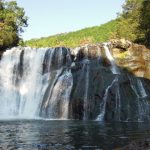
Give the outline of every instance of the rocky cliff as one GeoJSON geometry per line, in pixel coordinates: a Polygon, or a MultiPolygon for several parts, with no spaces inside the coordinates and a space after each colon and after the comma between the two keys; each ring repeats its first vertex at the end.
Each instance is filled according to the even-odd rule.
{"type": "Polygon", "coordinates": [[[75,49],[71,49],[63,47],[51,48],[36,48],[34,49],[26,47],[14,48],[5,52],[0,62],[0,96],[4,98],[0,100],[1,103],[0,108],[0,116],[31,118],[40,117],[48,119],[76,119],[106,121],[150,121],[150,53],[148,49],[141,45],[134,44],[125,40],[113,40],[108,43],[103,43],[83,46],[75,49]]]}
{"type": "Polygon", "coordinates": [[[147,79],[150,79],[150,50],[144,46],[135,44],[125,40],[113,40],[108,43],[97,44],[93,45],[87,45],[70,50],[74,61],[71,67],[72,72],[74,81],[73,87],[71,95],[70,107],[70,117],[77,119],[85,119],[110,120],[127,120],[132,121],[149,119],[145,117],[150,115],[149,107],[150,93],[150,81],[147,79]]]}
{"type": "MultiPolygon", "coordinates": [[[[147,48],[143,45],[136,44],[131,42],[127,40],[122,39],[120,40],[112,40],[109,42],[108,43],[109,49],[115,60],[115,62],[120,68],[125,69],[134,75],[138,77],[142,77],[145,78],[150,79],[150,49],[147,48]]],[[[109,62],[107,62],[105,54],[105,51],[103,45],[105,44],[101,43],[103,44],[84,45],[86,46],[76,48],[71,50],[71,54],[79,60],[83,58],[83,57],[87,57],[91,59],[99,57],[103,57],[103,63],[106,63],[106,65],[109,65],[109,62]],[[88,52],[87,50],[88,47],[88,52]]]]}

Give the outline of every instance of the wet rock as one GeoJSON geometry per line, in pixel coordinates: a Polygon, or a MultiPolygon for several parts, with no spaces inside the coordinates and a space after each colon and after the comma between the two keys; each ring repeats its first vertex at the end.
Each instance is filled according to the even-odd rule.
{"type": "MultiPolygon", "coordinates": [[[[74,119],[95,120],[102,114],[99,120],[102,121],[146,121],[150,120],[150,55],[150,50],[141,45],[131,44],[127,41],[120,41],[101,44],[86,45],[72,50],[62,47],[44,49],[43,53],[44,59],[42,64],[40,60],[40,68],[43,64],[43,69],[40,75],[43,80],[39,82],[38,86],[34,86],[34,90],[39,87],[43,90],[40,86],[41,82],[45,86],[39,108],[39,117],[58,119],[63,118],[68,119],[74,119]],[[115,72],[111,69],[114,67],[117,71],[115,72]],[[108,46],[108,50],[104,45],[108,46]],[[142,77],[144,78],[137,78],[142,77]]],[[[26,54],[23,50],[18,58],[18,63],[14,64],[12,76],[13,82],[15,77],[19,82],[26,70],[24,68],[29,69],[24,65],[26,54]]],[[[30,68],[30,69],[34,68],[37,63],[30,68]]],[[[29,76],[32,71],[30,71],[29,76]]]]}
{"type": "Polygon", "coordinates": [[[149,80],[138,78],[136,77],[144,77],[150,79],[150,75],[147,74],[149,67],[146,65],[149,64],[149,56],[146,55],[146,53],[149,55],[148,49],[141,45],[134,44],[128,41],[124,40],[115,40],[110,42],[107,46],[109,47],[110,52],[114,58],[114,60],[120,73],[118,75],[114,74],[111,69],[112,65],[106,54],[104,47],[104,44],[86,45],[73,50],[71,50],[71,54],[76,56],[71,66],[73,77],[74,83],[72,89],[69,107],[69,118],[78,119],[96,119],[102,110],[105,105],[105,109],[104,120],[109,121],[128,121],[147,120],[148,112],[144,113],[144,108],[144,101],[149,101],[150,94],[150,88],[147,86],[150,85],[149,80]],[[138,82],[139,79],[142,83],[145,91],[147,95],[146,97],[142,96],[142,87],[139,87],[138,82]],[[105,102],[105,97],[107,89],[108,89],[107,97],[105,102]],[[138,102],[139,101],[140,105],[143,105],[139,110],[138,102]],[[111,85],[116,78],[116,82],[111,86],[111,85]]]}
{"type": "Polygon", "coordinates": [[[146,46],[136,44],[132,44],[125,52],[121,52],[117,54],[119,55],[113,55],[115,59],[117,65],[123,68],[125,68],[130,72],[134,74],[134,75],[138,77],[142,77],[150,79],[150,50],[145,47],[146,46]]]}
{"type": "Polygon", "coordinates": [[[3,55],[4,51],[0,51],[0,60],[2,56],[3,55]]]}
{"type": "Polygon", "coordinates": [[[75,56],[75,60],[79,61],[83,59],[84,58],[95,59],[93,58],[101,57],[102,55],[102,51],[101,49],[103,48],[103,44],[95,44],[91,45],[87,45],[80,47],[74,48],[76,49],[71,49],[71,54],[75,56]]]}
{"type": "Polygon", "coordinates": [[[141,139],[143,140],[133,141],[126,146],[121,148],[117,148],[114,150],[149,150],[150,148],[150,139],[145,139],[147,140],[141,139]]]}
{"type": "Polygon", "coordinates": [[[67,67],[71,65],[71,58],[69,49],[62,47],[58,47],[54,48],[51,48],[46,51],[43,63],[43,74],[49,72],[53,70],[57,70],[63,67],[67,67]]]}
{"type": "Polygon", "coordinates": [[[117,48],[123,50],[125,50],[129,48],[132,44],[133,43],[129,41],[124,39],[114,39],[110,40],[110,42],[113,48],[117,48]]]}
{"type": "MultiPolygon", "coordinates": [[[[118,40],[114,39],[116,40],[111,40],[108,44],[109,49],[114,58],[116,64],[120,67],[126,69],[133,74],[138,77],[143,77],[149,79],[150,79],[150,50],[145,47],[145,46],[132,43],[129,41],[124,39],[118,40]]],[[[109,65],[110,63],[106,57],[105,49],[104,48],[103,43],[98,43],[100,44],[87,45],[73,49],[70,50],[72,55],[74,56],[74,61],[82,61],[82,60],[87,58],[91,60],[94,59],[99,58],[103,64],[109,65]]]]}

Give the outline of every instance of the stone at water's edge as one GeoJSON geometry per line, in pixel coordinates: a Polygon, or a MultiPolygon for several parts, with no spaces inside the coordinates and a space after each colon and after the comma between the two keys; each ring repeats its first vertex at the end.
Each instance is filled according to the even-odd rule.
{"type": "Polygon", "coordinates": [[[143,140],[133,141],[129,143],[129,144],[125,146],[120,148],[116,148],[115,150],[149,150],[150,148],[150,139],[141,139],[143,140]]]}

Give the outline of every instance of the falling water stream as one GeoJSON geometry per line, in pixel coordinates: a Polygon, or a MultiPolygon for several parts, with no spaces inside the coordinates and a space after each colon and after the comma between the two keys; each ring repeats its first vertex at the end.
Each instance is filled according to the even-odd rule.
{"type": "Polygon", "coordinates": [[[109,85],[105,91],[104,97],[103,98],[103,102],[100,107],[100,109],[101,111],[96,120],[99,121],[103,121],[104,120],[104,116],[106,111],[106,107],[107,99],[109,95],[109,91],[112,86],[117,82],[118,78],[117,77],[112,81],[111,85],[109,85]]]}
{"type": "MultiPolygon", "coordinates": [[[[112,87],[118,80],[118,76],[117,75],[110,85],[106,88],[105,93],[103,98],[103,102],[100,107],[100,111],[101,110],[99,115],[98,116],[96,120],[101,121],[105,120],[104,119],[104,117],[106,109],[106,105],[109,94],[110,87],[111,89],[112,87]]],[[[111,64],[111,69],[112,73],[118,75],[116,74],[120,74],[120,73],[115,63],[113,56],[112,56],[108,47],[109,43],[104,43],[104,47],[106,55],[106,56],[110,62],[111,64]]],[[[120,106],[120,101],[119,104],[120,106]]]]}
{"type": "Polygon", "coordinates": [[[109,43],[104,43],[102,49],[98,46],[96,51],[98,56],[95,60],[90,56],[89,48],[87,45],[85,48],[86,55],[83,57],[79,48],[77,49],[77,53],[81,53],[75,55],[74,60],[72,57],[69,49],[63,47],[51,48],[19,48],[19,47],[8,50],[4,53],[0,62],[0,119],[7,119],[11,118],[24,119],[35,119],[39,118],[48,119],[79,119],[88,120],[98,118],[95,120],[104,121],[106,113],[109,114],[109,111],[113,111],[112,119],[117,118],[116,121],[126,120],[130,117],[134,119],[138,118],[138,121],[148,120],[147,119],[150,115],[150,110],[148,100],[148,93],[142,80],[134,77],[129,77],[126,82],[129,83],[127,89],[130,96],[134,98],[134,108],[131,104],[133,100],[128,101],[128,97],[124,97],[123,93],[126,93],[126,89],[122,89],[120,85],[121,82],[125,77],[116,65],[113,57],[109,48],[109,43]],[[105,52],[106,56],[111,65],[110,67],[103,66],[101,55],[103,49],[105,52]],[[131,117],[132,111],[133,112],[138,114],[133,115],[137,117],[131,117]],[[137,110],[133,111],[131,110],[136,108],[137,110]],[[81,58],[78,57],[81,55],[81,58]]]}
{"type": "Polygon", "coordinates": [[[13,48],[4,52],[4,53],[0,61],[0,149],[4,150],[9,149],[31,150],[44,149],[84,149],[117,149],[126,145],[132,140],[141,140],[145,138],[149,138],[150,132],[150,123],[145,121],[150,121],[150,117],[149,90],[148,81],[134,76],[117,67],[117,66],[109,48],[109,43],[104,43],[102,49],[99,45],[96,52],[99,57],[92,58],[93,51],[89,51],[88,47],[77,48],[74,52],[75,57],[71,55],[71,50],[63,47],[51,48],[13,48]],[[110,65],[106,65],[104,59],[102,58],[103,50],[110,65]],[[83,52],[84,49],[86,53],[84,57],[83,52]]]}
{"type": "MultiPolygon", "coordinates": [[[[49,104],[46,101],[45,105],[51,105],[50,106],[51,112],[56,113],[56,112],[60,113],[57,116],[59,118],[68,118],[68,107],[70,96],[72,85],[72,80],[73,82],[71,71],[63,69],[62,62],[63,64],[63,50],[59,48],[58,56],[56,59],[54,55],[57,51],[54,49],[50,50],[49,59],[47,64],[47,72],[43,74],[43,65],[46,52],[50,49],[33,49],[27,48],[22,49],[16,48],[11,49],[5,52],[2,59],[0,63],[0,93],[1,97],[0,102],[1,100],[0,111],[0,118],[34,118],[39,117],[40,109],[42,104],[42,100],[50,83],[51,85],[51,90],[49,92],[51,96],[48,100],[49,104]],[[56,63],[58,68],[54,71],[56,72],[55,79],[53,79],[54,74],[51,69],[52,69],[52,63],[56,63]],[[61,98],[60,104],[62,105],[56,106],[61,98]],[[52,81],[49,83],[50,79],[52,81]]],[[[56,116],[51,115],[51,119],[56,116]]]]}
{"type": "Polygon", "coordinates": [[[110,62],[111,64],[111,70],[113,74],[119,74],[120,73],[115,63],[115,61],[108,47],[109,43],[104,43],[104,47],[106,55],[106,56],[110,62]]]}

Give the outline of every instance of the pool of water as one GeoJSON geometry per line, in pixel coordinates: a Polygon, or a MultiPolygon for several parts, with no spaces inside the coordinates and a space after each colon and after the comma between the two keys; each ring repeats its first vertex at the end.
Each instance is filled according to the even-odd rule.
{"type": "Polygon", "coordinates": [[[79,121],[71,120],[73,121],[41,120],[6,120],[4,121],[0,121],[0,150],[16,150],[14,149],[23,150],[38,150],[36,149],[53,150],[57,149],[61,150],[65,149],[70,150],[75,149],[92,150],[97,149],[95,150],[103,149],[110,150],[116,148],[121,147],[133,140],[138,140],[144,138],[150,138],[150,124],[148,123],[118,122],[108,123],[104,123],[93,121],[79,121]]]}

